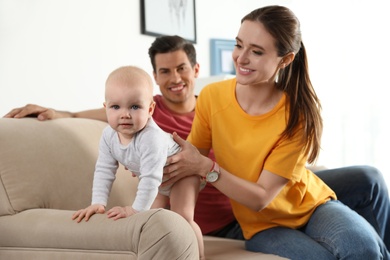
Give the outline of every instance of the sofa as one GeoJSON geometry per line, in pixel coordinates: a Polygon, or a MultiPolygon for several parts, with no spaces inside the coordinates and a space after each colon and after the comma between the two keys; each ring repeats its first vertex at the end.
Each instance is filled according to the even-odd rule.
{"type": "MultiPolygon", "coordinates": [[[[40,259],[138,259],[145,260],[198,259],[198,251],[196,238],[189,224],[180,215],[165,209],[152,209],[127,218],[115,221],[102,214],[96,214],[87,222],[77,223],[70,218],[75,211],[90,205],[93,174],[98,152],[98,145],[101,133],[106,124],[98,120],[67,118],[41,122],[34,118],[13,119],[0,118],[0,259],[40,259]],[[171,252],[181,252],[179,256],[171,252]]],[[[204,236],[205,252],[207,260],[284,259],[278,256],[245,251],[243,241],[204,236]]],[[[130,205],[135,196],[138,179],[134,177],[120,165],[110,196],[107,208],[119,205],[130,205]]]]}

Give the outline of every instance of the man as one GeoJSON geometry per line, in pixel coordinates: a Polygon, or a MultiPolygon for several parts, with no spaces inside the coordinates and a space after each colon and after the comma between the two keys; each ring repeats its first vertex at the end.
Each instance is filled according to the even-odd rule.
{"type": "MultiPolygon", "coordinates": [[[[194,92],[195,80],[199,74],[199,65],[196,59],[196,51],[192,44],[177,36],[164,36],[156,39],[148,50],[153,69],[153,75],[162,95],[155,95],[156,108],[153,117],[158,125],[168,133],[176,132],[185,140],[190,131],[196,102],[194,92]]],[[[390,249],[390,222],[389,218],[390,204],[387,187],[381,174],[377,169],[367,166],[356,166],[315,172],[326,184],[336,192],[339,200],[359,213],[374,227],[385,243],[390,249]]],[[[230,204],[229,199],[212,186],[208,184],[199,194],[195,211],[195,219],[204,234],[237,239],[243,239],[241,230],[233,215],[230,204]]],[[[64,117],[81,117],[107,121],[104,108],[73,113],[46,108],[35,105],[26,105],[25,107],[15,108],[3,117],[20,118],[30,115],[35,115],[40,120],[54,119],[64,117]]]]}

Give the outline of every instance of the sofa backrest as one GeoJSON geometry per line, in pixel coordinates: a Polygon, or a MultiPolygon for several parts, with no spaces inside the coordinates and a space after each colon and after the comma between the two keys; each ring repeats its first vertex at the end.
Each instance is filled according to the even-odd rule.
{"type": "MultiPolygon", "coordinates": [[[[12,119],[0,118],[0,215],[7,215],[34,208],[49,208],[56,209],[77,210],[90,205],[92,188],[93,174],[98,153],[98,148],[101,132],[107,124],[97,120],[66,118],[41,122],[34,118],[12,119]]],[[[121,166],[111,193],[108,208],[117,205],[131,205],[135,195],[138,180],[121,166]]]]}

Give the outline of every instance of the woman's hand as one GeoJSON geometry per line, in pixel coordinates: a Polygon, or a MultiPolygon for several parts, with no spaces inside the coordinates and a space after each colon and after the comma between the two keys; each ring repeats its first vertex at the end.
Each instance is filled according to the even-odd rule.
{"type": "MultiPolygon", "coordinates": [[[[199,150],[191,144],[183,139],[175,133],[173,133],[173,138],[180,146],[182,150],[178,153],[169,157],[167,160],[167,164],[164,168],[164,175],[163,179],[169,179],[163,182],[161,186],[165,186],[170,185],[183,178],[188,176],[195,175],[205,176],[206,174],[212,166],[213,163],[211,159],[201,154],[199,150]]],[[[208,154],[208,151],[201,151],[205,154],[208,154]]]]}

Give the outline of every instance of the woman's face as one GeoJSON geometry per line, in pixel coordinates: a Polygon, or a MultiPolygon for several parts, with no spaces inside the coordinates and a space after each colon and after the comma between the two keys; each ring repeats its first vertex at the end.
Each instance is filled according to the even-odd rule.
{"type": "Polygon", "coordinates": [[[247,20],[242,23],[236,38],[236,46],[232,54],[233,60],[235,65],[237,82],[244,85],[252,85],[264,83],[274,83],[276,75],[281,65],[282,57],[278,57],[275,45],[275,39],[268,32],[265,28],[262,23],[247,20]]]}

